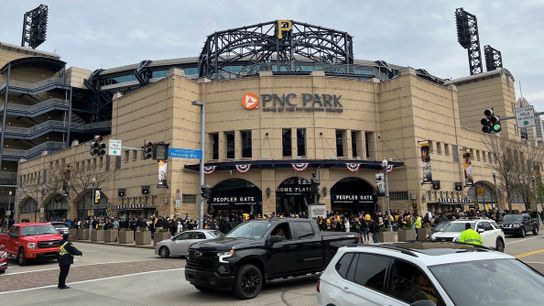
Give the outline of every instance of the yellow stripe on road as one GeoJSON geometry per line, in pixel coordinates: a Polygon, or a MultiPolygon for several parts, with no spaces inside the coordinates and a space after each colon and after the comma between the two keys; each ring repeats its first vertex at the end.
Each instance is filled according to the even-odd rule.
{"type": "Polygon", "coordinates": [[[523,258],[538,254],[543,253],[544,253],[544,249],[540,249],[540,250],[533,251],[520,254],[515,257],[517,258],[523,258]]]}

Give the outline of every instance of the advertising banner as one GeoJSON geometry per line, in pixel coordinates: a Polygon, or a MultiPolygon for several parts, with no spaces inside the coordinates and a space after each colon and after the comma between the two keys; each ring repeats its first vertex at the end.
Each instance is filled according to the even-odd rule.
{"type": "Polygon", "coordinates": [[[167,174],[168,168],[167,161],[165,160],[159,160],[158,165],[158,183],[157,188],[168,188],[167,179],[167,174]]]}
{"type": "Polygon", "coordinates": [[[375,174],[376,183],[377,191],[377,195],[380,196],[384,196],[385,194],[385,180],[384,173],[380,172],[375,174]]]}
{"type": "Polygon", "coordinates": [[[428,141],[423,141],[419,143],[420,147],[420,152],[421,158],[423,165],[422,167],[423,175],[422,183],[432,183],[431,159],[430,150],[430,145],[428,141]]]}
{"type": "Polygon", "coordinates": [[[471,162],[471,156],[470,152],[467,152],[463,154],[463,160],[465,179],[465,185],[470,187],[474,185],[473,174],[473,170],[471,162]]]}

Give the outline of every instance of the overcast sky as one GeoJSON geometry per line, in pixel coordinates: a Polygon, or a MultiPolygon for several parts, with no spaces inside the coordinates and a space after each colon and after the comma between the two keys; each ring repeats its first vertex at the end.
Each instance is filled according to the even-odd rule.
{"type": "Polygon", "coordinates": [[[429,0],[333,1],[312,0],[308,1],[248,1],[162,0],[158,1],[124,0],[107,1],[73,0],[2,0],[0,5],[3,13],[0,23],[0,41],[20,45],[23,14],[42,3],[49,6],[49,21],[47,41],[37,49],[57,53],[70,65],[89,69],[108,68],[136,63],[145,59],[161,59],[197,56],[200,52],[207,35],[216,31],[280,19],[290,19],[349,32],[354,38],[354,52],[357,59],[382,60],[399,65],[425,69],[432,74],[444,78],[456,78],[469,75],[467,52],[457,42],[454,12],[458,6],[477,16],[483,58],[483,46],[488,44],[501,51],[504,65],[515,77],[518,98],[520,80],[524,96],[540,110],[544,112],[544,88],[542,81],[544,66],[544,0],[474,1],[429,0]]]}

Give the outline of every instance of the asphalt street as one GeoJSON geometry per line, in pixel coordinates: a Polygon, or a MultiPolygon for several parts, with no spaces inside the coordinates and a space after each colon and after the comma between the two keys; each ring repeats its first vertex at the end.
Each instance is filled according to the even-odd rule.
{"type": "MultiPolygon", "coordinates": [[[[0,276],[0,299],[3,305],[74,305],[148,305],[152,304],[169,305],[295,305],[316,305],[315,278],[276,281],[266,287],[257,298],[242,302],[229,293],[223,292],[202,294],[185,281],[184,272],[185,260],[180,258],[164,259],[156,257],[151,249],[144,249],[103,245],[85,244],[75,242],[75,246],[83,250],[85,255],[77,260],[73,266],[68,281],[72,288],[68,290],[58,290],[55,285],[59,270],[55,262],[37,263],[24,267],[18,267],[12,260],[7,274],[0,276]]],[[[544,235],[534,236],[529,235],[525,238],[507,238],[506,252],[519,258],[544,273],[544,235]]]]}

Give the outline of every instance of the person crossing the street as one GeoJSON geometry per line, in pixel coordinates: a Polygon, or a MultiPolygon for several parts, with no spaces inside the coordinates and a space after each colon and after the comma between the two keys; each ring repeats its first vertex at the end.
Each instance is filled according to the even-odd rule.
{"type": "Polygon", "coordinates": [[[461,234],[458,240],[459,243],[463,243],[470,244],[478,246],[482,246],[483,244],[482,238],[478,232],[473,230],[470,223],[466,223],[465,225],[465,229],[461,234]]]}
{"type": "Polygon", "coordinates": [[[58,262],[59,262],[60,274],[59,272],[58,287],[60,289],[67,289],[71,288],[66,285],[66,279],[68,275],[71,263],[73,265],[73,257],[74,255],[82,257],[83,253],[73,246],[70,241],[70,236],[68,233],[64,233],[61,243],[58,262]]]}

